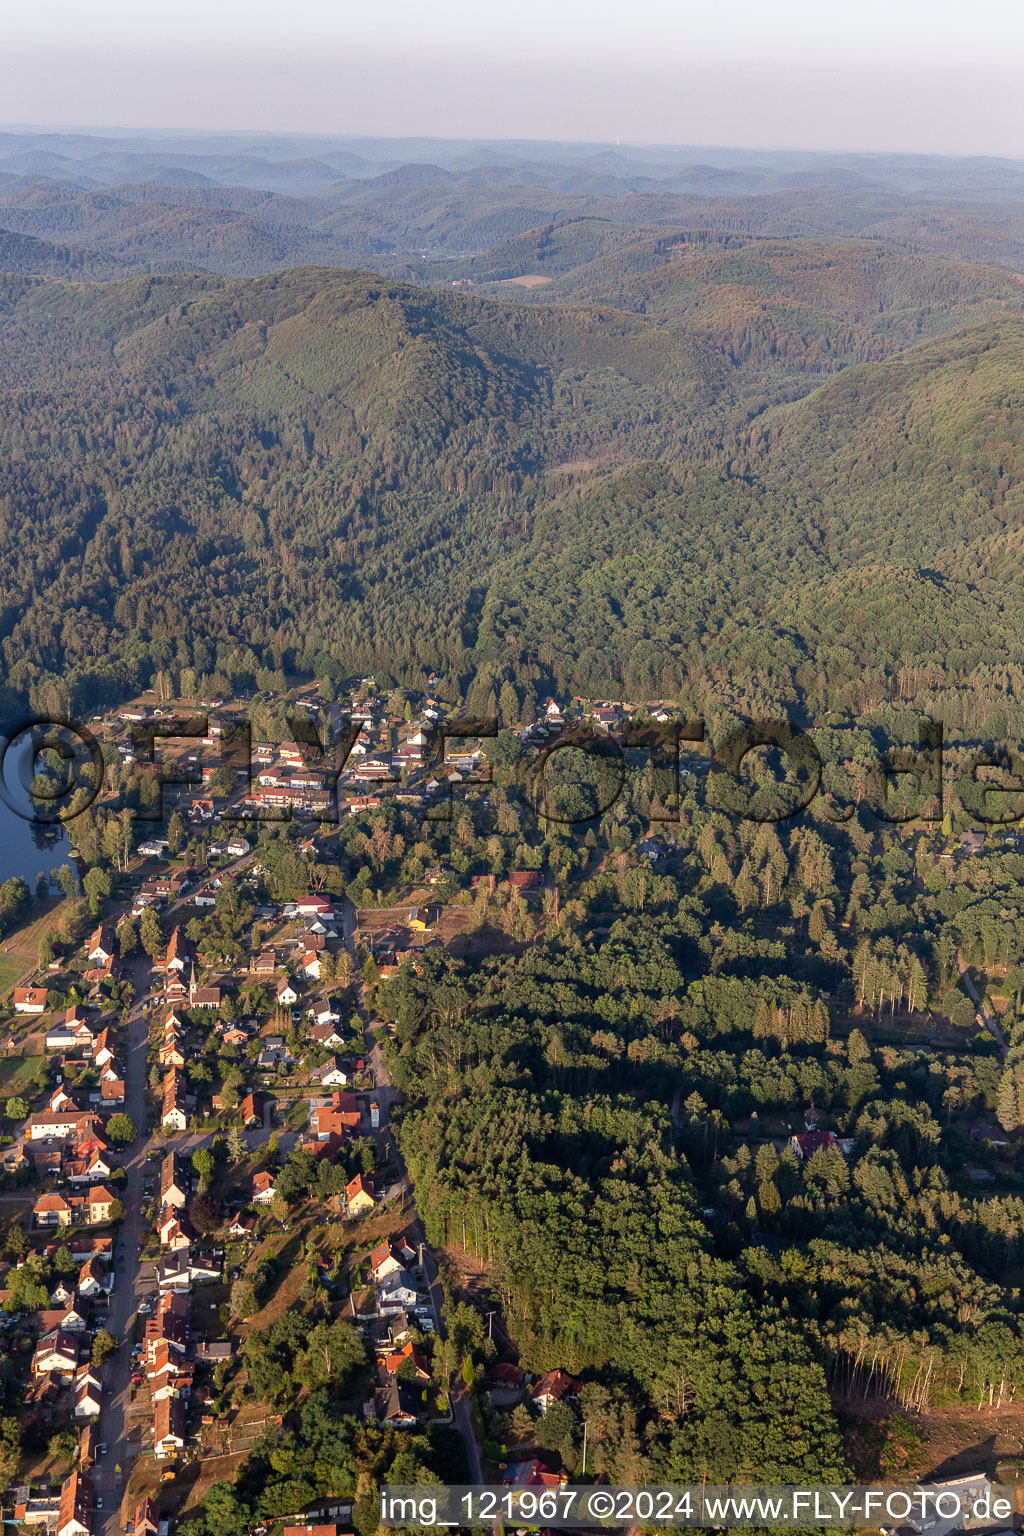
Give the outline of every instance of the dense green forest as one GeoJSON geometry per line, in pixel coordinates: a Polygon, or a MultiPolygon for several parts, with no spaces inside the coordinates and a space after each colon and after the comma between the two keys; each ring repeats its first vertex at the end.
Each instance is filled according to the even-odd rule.
{"type": "MultiPolygon", "coordinates": [[[[788,282],[803,314],[814,300],[831,351],[892,350],[923,327],[952,332],[821,380],[805,358],[784,368],[758,346],[731,357],[702,311],[692,326],[600,306],[521,306],[384,282],[369,275],[301,271],[251,281],[148,276],[92,285],[10,276],[0,292],[2,593],[0,619],[8,700],[88,709],[185,670],[240,686],[281,672],[380,673],[414,685],[436,670],[448,697],[479,705],[506,680],[544,690],[814,710],[867,707],[888,697],[966,700],[976,728],[1014,692],[1021,613],[1014,559],[1021,536],[1017,462],[1024,321],[995,273],[926,262],[916,287],[903,259],[838,249],[832,265],[816,243],[798,260],[789,247],[765,261],[745,250],[700,255],[699,264],[764,287],[788,282]]],[[[774,330],[777,355],[794,339],[791,320],[774,330]]]]}
{"type": "MultiPolygon", "coordinates": [[[[1019,1389],[1021,1322],[1016,1277],[1024,1248],[1024,1217],[1016,1162],[999,1163],[970,1132],[986,1116],[1020,1127],[1018,1045],[1004,1063],[958,983],[957,952],[979,966],[998,967],[1011,1040],[1019,1040],[1024,979],[1023,861],[1017,850],[952,861],[939,828],[895,834],[864,814],[837,828],[819,806],[810,824],[786,829],[735,823],[688,790],[655,869],[636,848],[652,810],[650,770],[632,758],[626,793],[584,838],[550,822],[537,836],[522,778],[502,769],[488,809],[471,804],[429,849],[407,812],[377,812],[368,831],[343,831],[340,852],[355,864],[375,848],[374,883],[416,878],[411,863],[442,853],[456,878],[528,864],[547,873],[543,928],[538,934],[519,899],[479,888],[473,900],[473,953],[433,951],[389,981],[370,979],[372,1008],[394,1026],[390,1072],[408,1096],[399,1130],[431,1241],[482,1263],[525,1365],[539,1372],[559,1366],[582,1375],[594,1468],[613,1480],[787,1479],[844,1466],[831,1405],[850,1410],[875,1395],[911,1412],[1009,1401],[1019,1389]],[[801,1156],[776,1141],[810,1114],[839,1138],[801,1156]]],[[[561,1451],[578,1457],[578,1424],[561,1451]]]]}

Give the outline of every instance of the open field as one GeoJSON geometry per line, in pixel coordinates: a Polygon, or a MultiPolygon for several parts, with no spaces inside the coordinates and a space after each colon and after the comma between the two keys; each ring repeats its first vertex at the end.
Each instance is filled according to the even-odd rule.
{"type": "Polygon", "coordinates": [[[39,1056],[12,1056],[0,1060],[0,1102],[17,1095],[32,1091],[38,1082],[42,1062],[39,1056]]]}
{"type": "Polygon", "coordinates": [[[59,910],[65,902],[62,896],[53,896],[44,903],[33,903],[33,918],[6,936],[0,949],[0,958],[8,956],[23,960],[26,967],[33,967],[38,964],[38,946],[45,933],[56,925],[60,915],[59,910]]]}
{"type": "Polygon", "coordinates": [[[26,969],[24,961],[18,957],[0,953],[0,995],[4,995],[19,982],[22,975],[26,969]]]}

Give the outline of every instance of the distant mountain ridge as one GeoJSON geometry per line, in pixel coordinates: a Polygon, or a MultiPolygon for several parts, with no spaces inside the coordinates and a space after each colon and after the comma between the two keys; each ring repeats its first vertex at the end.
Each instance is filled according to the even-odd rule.
{"type": "Polygon", "coordinates": [[[342,140],[314,136],[25,133],[0,132],[0,226],[52,242],[80,242],[122,264],[247,275],[307,264],[368,267],[417,281],[416,268],[452,262],[458,267],[546,225],[599,221],[637,231],[703,229],[773,238],[876,239],[900,248],[1024,270],[1024,163],[991,159],[956,161],[937,157],[798,154],[668,147],[435,140],[342,140]]]}

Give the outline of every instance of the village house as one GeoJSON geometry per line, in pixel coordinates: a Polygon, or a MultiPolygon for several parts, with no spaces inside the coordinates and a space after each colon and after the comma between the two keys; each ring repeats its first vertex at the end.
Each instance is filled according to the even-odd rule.
{"type": "Polygon", "coordinates": [[[311,980],[320,980],[322,968],[321,955],[314,949],[308,949],[303,953],[300,963],[300,967],[305,977],[311,980]]]}
{"type": "Polygon", "coordinates": [[[309,1037],[314,1044],[329,1050],[340,1048],[344,1043],[344,1037],[339,1032],[336,1026],[338,1019],[329,1009],[319,1009],[317,1023],[310,1031],[309,1037]],[[328,1013],[329,1017],[325,1019],[321,1017],[324,1012],[328,1013]]]}
{"type": "Polygon", "coordinates": [[[158,1344],[167,1343],[178,1355],[185,1356],[188,1352],[190,1340],[189,1301],[187,1297],[174,1292],[169,1292],[160,1296],[155,1315],[147,1319],[144,1344],[144,1352],[148,1363],[154,1359],[158,1344]]]}
{"type": "Polygon", "coordinates": [[[134,1525],[134,1536],[158,1536],[159,1530],[159,1517],[157,1509],[150,1497],[144,1496],[140,1502],[136,1505],[134,1525]]]}
{"type": "Polygon", "coordinates": [[[795,1134],[789,1138],[788,1146],[802,1162],[810,1157],[817,1151],[837,1145],[836,1135],[830,1131],[813,1130],[805,1133],[795,1134]]]}
{"type": "Polygon", "coordinates": [[[71,1380],[77,1367],[79,1355],[79,1336],[72,1331],[52,1330],[39,1339],[32,1357],[31,1369],[33,1377],[41,1377],[54,1373],[63,1379],[71,1380]]]}
{"type": "Polygon", "coordinates": [[[176,925],[171,934],[166,951],[163,969],[166,977],[170,978],[174,973],[182,977],[193,962],[192,948],[181,927],[176,925]]]}
{"type": "Polygon", "coordinates": [[[395,1374],[406,1362],[411,1361],[414,1368],[416,1381],[425,1382],[430,1381],[430,1372],[426,1355],[423,1350],[416,1346],[410,1340],[399,1350],[383,1357],[384,1369],[390,1374],[395,1374]]]}
{"type": "Polygon", "coordinates": [[[267,1038],[265,1046],[261,1051],[257,1061],[258,1066],[262,1071],[275,1070],[283,1066],[289,1068],[295,1065],[295,1058],[280,1037],[267,1038]]]}
{"type": "Polygon", "coordinates": [[[80,1470],[76,1468],[62,1484],[56,1524],[56,1536],[90,1536],[92,1526],[93,1504],[93,1491],[91,1482],[80,1470]]]}
{"type": "Polygon", "coordinates": [[[94,932],[89,941],[89,947],[86,953],[89,960],[99,965],[104,965],[116,955],[116,943],[113,929],[109,925],[101,924],[94,932]]]}
{"type": "Polygon", "coordinates": [[[172,1252],[179,1249],[189,1249],[194,1234],[186,1214],[178,1211],[170,1205],[161,1217],[158,1226],[158,1235],[161,1246],[172,1252]]]}
{"type": "Polygon", "coordinates": [[[75,1378],[75,1395],[74,1418],[91,1418],[99,1415],[102,1407],[102,1387],[98,1369],[90,1364],[78,1367],[75,1378]]]}
{"type": "Polygon", "coordinates": [[[261,1095],[250,1092],[241,1102],[240,1109],[243,1125],[247,1128],[263,1124],[264,1114],[264,1103],[261,1095]]]}
{"type": "Polygon", "coordinates": [[[164,1037],[159,1048],[158,1057],[160,1065],[166,1069],[170,1068],[183,1069],[185,1064],[185,1056],[182,1046],[180,1029],[169,1021],[165,1026],[164,1037]]]}
{"type": "Polygon", "coordinates": [[[73,1185],[96,1183],[106,1180],[113,1171],[112,1164],[106,1153],[98,1149],[94,1149],[86,1156],[73,1158],[65,1164],[65,1174],[73,1185]]]}
{"type": "Polygon", "coordinates": [[[15,988],[13,994],[14,1012],[35,1015],[40,1015],[46,1011],[48,994],[46,988],[31,987],[15,988]]]}
{"type": "Polygon", "coordinates": [[[181,1209],[186,1205],[190,1187],[190,1179],[180,1155],[170,1150],[161,1161],[160,1188],[160,1205],[162,1210],[169,1206],[181,1209]]]}
{"type": "Polygon", "coordinates": [[[409,1271],[401,1269],[389,1275],[376,1286],[378,1312],[383,1316],[412,1310],[416,1306],[418,1294],[414,1276],[409,1271]]]}
{"type": "Polygon", "coordinates": [[[185,1447],[185,1415],[184,1404],[180,1399],[165,1395],[158,1400],[154,1407],[154,1433],[153,1446],[154,1454],[157,1459],[166,1459],[176,1457],[185,1447]]]}
{"type": "Polygon", "coordinates": [[[187,1292],[191,1289],[191,1282],[189,1251],[186,1247],[169,1254],[157,1264],[157,1285],[160,1292],[174,1291],[187,1292]]]}
{"type": "Polygon", "coordinates": [[[350,1080],[349,1075],[342,1063],[336,1057],[331,1057],[321,1065],[313,1069],[308,1076],[311,1084],[326,1088],[342,1087],[347,1086],[350,1080]]]}
{"type": "Polygon", "coordinates": [[[502,1485],[512,1489],[532,1490],[538,1488],[545,1489],[554,1489],[565,1485],[568,1480],[566,1472],[552,1472],[537,1457],[528,1460],[509,1464],[502,1475],[502,1485]]]}
{"type": "Polygon", "coordinates": [[[70,1225],[72,1221],[72,1207],[68,1200],[58,1193],[52,1192],[40,1195],[36,1200],[33,1207],[33,1215],[35,1223],[39,1227],[62,1226],[70,1225]]]}
{"type": "Polygon", "coordinates": [[[171,1068],[166,1074],[164,1081],[161,1117],[161,1124],[164,1130],[183,1131],[187,1129],[188,1119],[185,1098],[185,1080],[177,1069],[171,1068]]]}
{"type": "Polygon", "coordinates": [[[103,1068],[114,1061],[115,1055],[111,1033],[109,1027],[105,1027],[100,1030],[93,1043],[91,1052],[93,1064],[98,1068],[103,1068]]]}
{"type": "Polygon", "coordinates": [[[567,1401],[577,1397],[582,1384],[559,1368],[546,1373],[535,1383],[530,1393],[531,1399],[543,1415],[553,1403],[567,1401]]]}
{"type": "Polygon", "coordinates": [[[67,1009],[61,1021],[51,1026],[45,1037],[45,1047],[47,1051],[58,1050],[91,1053],[95,1043],[95,1032],[87,1020],[81,1008],[76,1005],[67,1009]]]}
{"type": "Polygon", "coordinates": [[[80,1294],[84,1297],[92,1298],[102,1293],[107,1293],[112,1289],[113,1279],[111,1274],[105,1270],[98,1256],[90,1255],[81,1265],[78,1278],[78,1287],[80,1294]]]}
{"type": "Polygon", "coordinates": [[[96,1450],[98,1442],[98,1437],[95,1426],[87,1423],[80,1428],[78,1443],[78,1465],[81,1471],[88,1473],[92,1468],[96,1459],[96,1450]]]}
{"type": "Polygon", "coordinates": [[[275,1179],[274,1174],[266,1170],[262,1170],[254,1175],[252,1182],[252,1200],[255,1205],[269,1206],[275,1193],[275,1179]]]}
{"type": "Polygon", "coordinates": [[[416,1251],[403,1236],[396,1239],[385,1239],[373,1249],[370,1255],[370,1263],[375,1283],[381,1281],[405,1268],[416,1256],[416,1251]]]}
{"type": "Polygon", "coordinates": [[[376,1389],[374,1399],[377,1416],[380,1422],[391,1427],[409,1428],[418,1424],[422,1415],[421,1392],[409,1382],[391,1376],[385,1385],[376,1389]]]}
{"type": "Polygon", "coordinates": [[[314,1138],[321,1141],[332,1135],[344,1135],[358,1129],[361,1122],[361,1115],[355,1095],[335,1091],[328,1104],[313,1103],[309,1115],[309,1128],[314,1138]]]}
{"type": "Polygon", "coordinates": [[[158,1340],[151,1351],[147,1370],[151,1402],[155,1405],[164,1397],[182,1398],[190,1395],[193,1382],[193,1367],[191,1362],[186,1360],[165,1340],[158,1340]]]}
{"type": "Polygon", "coordinates": [[[29,1140],[42,1140],[52,1138],[63,1139],[76,1135],[83,1119],[83,1111],[71,1109],[65,1112],[45,1112],[29,1117],[25,1126],[26,1135],[29,1140]]]}
{"type": "Polygon", "coordinates": [[[112,1265],[113,1241],[110,1236],[76,1235],[65,1238],[61,1237],[60,1244],[56,1242],[48,1243],[43,1250],[45,1257],[51,1259],[55,1257],[59,1246],[66,1246],[76,1264],[83,1265],[92,1259],[109,1269],[112,1265]]]}
{"type": "Polygon", "coordinates": [[[90,1188],[83,1198],[85,1202],[90,1224],[100,1224],[108,1222],[112,1219],[112,1213],[115,1203],[120,1203],[116,1194],[103,1184],[99,1184],[90,1188]]]}
{"type": "Polygon", "coordinates": [[[39,1311],[36,1315],[36,1323],[38,1334],[43,1335],[51,1333],[55,1330],[71,1333],[82,1333],[87,1329],[88,1315],[88,1302],[76,1295],[70,1299],[50,1308],[39,1311]]]}
{"type": "Polygon", "coordinates": [[[375,1208],[375,1190],[373,1182],[365,1175],[360,1173],[355,1175],[346,1186],[345,1195],[345,1204],[348,1215],[352,1217],[367,1213],[375,1208]]]}

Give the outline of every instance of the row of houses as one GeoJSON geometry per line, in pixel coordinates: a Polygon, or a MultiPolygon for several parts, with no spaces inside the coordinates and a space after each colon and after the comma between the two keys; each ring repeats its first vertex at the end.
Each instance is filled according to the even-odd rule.
{"type": "Polygon", "coordinates": [[[374,1395],[374,1408],[378,1420],[393,1427],[414,1427],[423,1421],[422,1387],[431,1379],[426,1354],[405,1335],[414,1327],[422,1327],[416,1280],[409,1267],[417,1260],[417,1248],[406,1233],[381,1242],[371,1251],[370,1262],[377,1302],[377,1319],[390,1321],[391,1326],[378,1331],[375,1339],[377,1379],[374,1395]]]}
{"type": "Polygon", "coordinates": [[[45,1042],[47,1052],[64,1051],[80,1056],[95,1070],[97,1086],[87,1091],[90,1102],[111,1110],[119,1108],[125,1101],[125,1085],[124,1074],[116,1058],[113,1031],[116,1021],[112,1018],[91,1023],[87,1010],[80,1005],[72,1005],[66,1011],[62,1020],[46,1033],[45,1042]]]}
{"type": "Polygon", "coordinates": [[[70,1192],[66,1195],[56,1191],[45,1192],[38,1197],[33,1206],[33,1217],[37,1227],[62,1227],[74,1225],[101,1225],[111,1221],[120,1203],[117,1194],[104,1184],[96,1184],[81,1193],[70,1192]]]}

